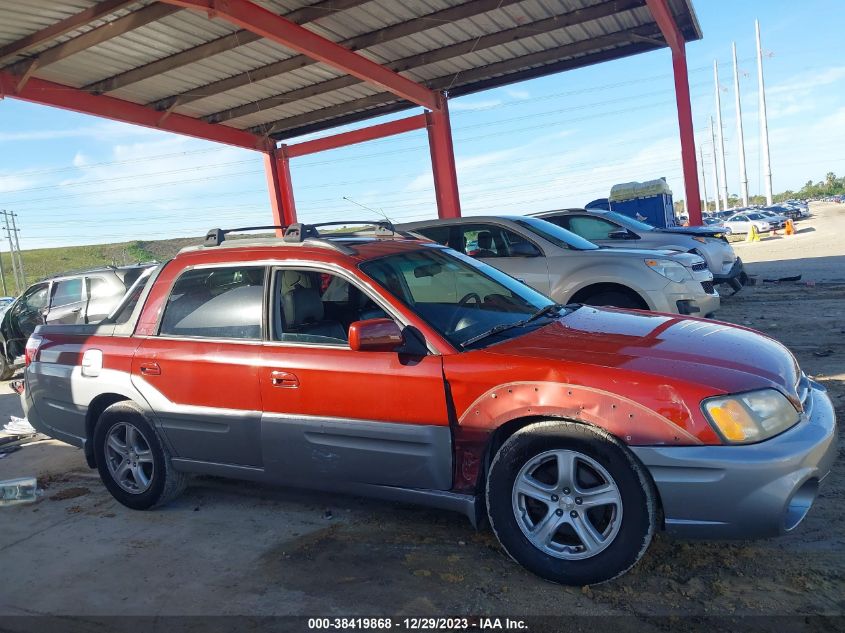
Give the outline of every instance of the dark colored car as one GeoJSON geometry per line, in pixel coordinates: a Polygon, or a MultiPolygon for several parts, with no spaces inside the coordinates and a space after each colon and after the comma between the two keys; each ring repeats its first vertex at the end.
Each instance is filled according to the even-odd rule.
{"type": "Polygon", "coordinates": [[[35,283],[7,308],[0,323],[0,380],[8,380],[23,363],[22,357],[27,340],[37,326],[47,324],[76,324],[97,323],[105,318],[117,305],[128,289],[151,264],[139,264],[130,266],[99,268],[56,276],[35,283]]]}

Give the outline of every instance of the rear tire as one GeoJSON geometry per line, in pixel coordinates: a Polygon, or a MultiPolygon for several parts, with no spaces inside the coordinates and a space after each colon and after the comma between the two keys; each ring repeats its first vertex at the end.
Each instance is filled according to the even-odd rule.
{"type": "Polygon", "coordinates": [[[120,503],[132,509],[145,510],[166,504],[184,491],[187,481],[187,476],[173,468],[167,447],[163,444],[141,408],[129,401],[121,401],[110,406],[101,414],[94,431],[94,449],[98,471],[105,486],[120,503]]]}
{"type": "Polygon", "coordinates": [[[561,584],[581,586],[606,582],[624,573],[637,563],[650,544],[656,525],[656,496],[650,479],[644,468],[618,440],[598,427],[562,420],[550,420],[529,425],[519,430],[502,445],[492,462],[486,484],[486,501],[490,523],[501,545],[515,561],[544,579],[561,584]]]}

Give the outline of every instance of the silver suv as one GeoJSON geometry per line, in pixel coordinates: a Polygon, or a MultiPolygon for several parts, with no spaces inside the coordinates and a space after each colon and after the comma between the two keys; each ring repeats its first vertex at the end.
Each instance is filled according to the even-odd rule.
{"type": "Polygon", "coordinates": [[[532,215],[557,225],[601,246],[630,248],[663,249],[694,253],[703,257],[714,278],[715,283],[728,283],[737,291],[741,289],[746,278],[742,262],[724,236],[724,230],[717,228],[687,227],[659,228],[613,211],[574,209],[540,212],[532,215]]]}
{"type": "Polygon", "coordinates": [[[693,254],[662,250],[603,248],[549,222],[527,216],[477,216],[445,220],[422,221],[400,225],[397,229],[428,238],[483,261],[533,287],[561,304],[583,303],[708,316],[720,307],[720,297],[713,284],[713,277],[703,259],[693,254]]]}

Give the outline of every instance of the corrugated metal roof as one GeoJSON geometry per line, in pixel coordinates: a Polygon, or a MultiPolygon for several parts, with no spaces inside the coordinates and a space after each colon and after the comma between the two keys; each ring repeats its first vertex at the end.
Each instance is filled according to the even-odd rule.
{"type": "MultiPolygon", "coordinates": [[[[148,16],[162,12],[162,5],[151,0],[4,0],[0,5],[0,54],[26,37],[80,13],[109,3],[117,8],[4,59],[1,69],[24,77],[29,75],[67,86],[108,94],[112,97],[229,126],[284,138],[407,107],[413,104],[353,78],[345,79],[342,72],[321,63],[305,60],[291,50],[248,33],[222,19],[210,19],[207,13],[170,7],[152,21],[148,16]],[[75,49],[42,66],[28,66],[41,55],[51,56],[61,45],[75,49]],[[123,28],[129,17],[104,29],[100,27],[131,15],[139,22],[123,28]],[[273,65],[286,60],[289,67],[279,73],[273,65]],[[94,36],[94,41],[81,48],[74,44],[94,36]]],[[[287,15],[318,35],[354,48],[360,54],[429,87],[458,95],[666,46],[644,0],[417,0],[408,3],[394,0],[261,0],[258,4],[280,15],[287,15]]],[[[690,0],[669,0],[669,7],[687,41],[702,37],[690,0]]]]}

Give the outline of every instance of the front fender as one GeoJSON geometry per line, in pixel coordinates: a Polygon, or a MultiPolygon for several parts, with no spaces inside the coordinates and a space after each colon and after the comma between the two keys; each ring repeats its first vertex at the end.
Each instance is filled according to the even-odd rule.
{"type": "Polygon", "coordinates": [[[604,429],[628,445],[699,445],[703,443],[697,436],[654,410],[618,394],[591,387],[556,382],[533,381],[505,383],[492,388],[480,396],[463,412],[458,421],[460,427],[493,430],[512,420],[528,417],[558,417],[584,422],[604,429]]]}

